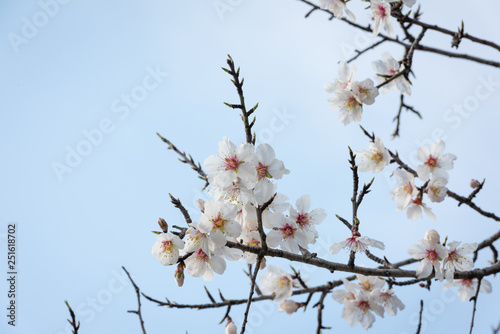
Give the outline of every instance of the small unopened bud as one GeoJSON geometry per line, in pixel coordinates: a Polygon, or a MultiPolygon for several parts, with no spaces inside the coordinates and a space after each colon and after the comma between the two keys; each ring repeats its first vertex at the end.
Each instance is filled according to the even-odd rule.
{"type": "Polygon", "coordinates": [[[159,219],[158,217],[158,223],[163,232],[166,233],[168,232],[168,225],[164,219],[160,217],[159,219]]]}
{"type": "Polygon", "coordinates": [[[470,183],[470,187],[472,188],[476,188],[480,186],[480,182],[479,181],[475,179],[471,179],[470,183]]]}
{"type": "Polygon", "coordinates": [[[237,333],[237,329],[236,326],[230,317],[228,317],[227,322],[225,329],[225,334],[235,334],[237,333]]]}
{"type": "Polygon", "coordinates": [[[204,212],[204,207],[205,201],[203,199],[199,198],[196,201],[196,205],[200,210],[203,214],[204,212]]]}
{"type": "Polygon", "coordinates": [[[294,301],[290,300],[286,300],[280,304],[278,312],[285,312],[290,315],[295,312],[296,312],[300,305],[294,301]]]}
{"type": "Polygon", "coordinates": [[[419,286],[422,288],[426,287],[425,286],[425,284],[423,283],[419,283],[419,286]]]}
{"type": "Polygon", "coordinates": [[[261,262],[260,265],[259,270],[262,270],[266,268],[266,261],[265,257],[264,257],[261,262]]]}
{"type": "Polygon", "coordinates": [[[440,242],[440,236],[438,232],[434,230],[430,230],[426,231],[424,239],[429,241],[434,244],[439,244],[440,242]]]}
{"type": "Polygon", "coordinates": [[[182,262],[180,263],[179,263],[174,274],[174,276],[176,283],[179,287],[182,287],[184,282],[185,275],[184,274],[184,268],[185,266],[183,262],[182,262]]]}

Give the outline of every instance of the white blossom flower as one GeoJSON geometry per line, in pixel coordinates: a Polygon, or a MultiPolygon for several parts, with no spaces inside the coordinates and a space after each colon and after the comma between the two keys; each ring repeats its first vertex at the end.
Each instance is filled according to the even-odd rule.
{"type": "Polygon", "coordinates": [[[428,184],[425,190],[426,193],[431,201],[432,202],[442,202],[447,195],[447,190],[448,190],[445,186],[447,185],[448,181],[448,180],[442,177],[435,177],[431,179],[431,180],[428,184]]]}
{"type": "Polygon", "coordinates": [[[209,181],[212,186],[224,187],[230,184],[238,177],[245,183],[250,183],[255,182],[256,176],[256,171],[254,167],[254,158],[255,160],[254,145],[246,143],[242,144],[238,147],[234,144],[225,136],[219,144],[219,151],[218,155],[212,155],[207,158],[204,163],[204,168],[209,174],[209,181]]]}
{"type": "Polygon", "coordinates": [[[328,93],[333,93],[337,90],[351,90],[351,83],[354,82],[354,78],[356,73],[356,67],[352,65],[352,70],[348,65],[346,61],[340,61],[338,67],[338,78],[335,82],[331,83],[327,83],[324,88],[328,93]]]}
{"type": "Polygon", "coordinates": [[[339,121],[345,125],[349,124],[353,121],[356,122],[360,122],[362,118],[362,104],[357,95],[353,91],[349,90],[338,90],[334,92],[334,96],[328,100],[331,102],[331,109],[335,110],[339,109],[339,121]]]}
{"type": "Polygon", "coordinates": [[[385,284],[385,280],[381,279],[381,278],[373,276],[367,276],[359,274],[356,274],[356,278],[357,278],[359,282],[358,285],[359,289],[362,290],[369,292],[376,291],[380,291],[385,284]]]}
{"type": "MultiPolygon", "coordinates": [[[[260,247],[261,245],[261,241],[259,232],[256,230],[250,231],[244,228],[239,238],[242,242],[244,244],[256,247],[260,247]]],[[[244,260],[249,264],[253,264],[257,262],[257,254],[252,253],[248,252],[243,252],[243,260],[244,260]]]]}
{"type": "Polygon", "coordinates": [[[419,265],[416,270],[417,278],[423,278],[428,277],[432,272],[433,267],[435,272],[435,277],[441,280],[443,279],[443,273],[441,268],[440,261],[446,257],[447,251],[441,244],[437,243],[427,240],[419,240],[416,244],[410,247],[407,251],[413,258],[420,261],[419,265]]]}
{"type": "Polygon", "coordinates": [[[176,263],[179,257],[179,249],[184,248],[184,243],[178,236],[168,233],[161,233],[157,235],[157,240],[153,246],[152,251],[153,256],[157,257],[162,265],[171,265],[176,263]]]}
{"type": "Polygon", "coordinates": [[[291,218],[283,216],[279,222],[274,225],[272,230],[268,232],[266,240],[269,247],[274,248],[279,245],[283,250],[288,251],[294,253],[299,253],[299,246],[307,249],[308,243],[307,238],[303,231],[298,229],[297,224],[291,218]]]}
{"type": "Polygon", "coordinates": [[[291,205],[289,208],[290,218],[294,220],[297,226],[298,230],[301,230],[304,234],[309,244],[314,244],[318,236],[318,233],[315,226],[321,223],[326,217],[325,211],[321,208],[317,208],[311,211],[310,212],[311,203],[311,199],[309,195],[302,195],[296,202],[296,210],[291,205]]]}
{"type": "Polygon", "coordinates": [[[391,192],[393,195],[393,200],[398,202],[396,210],[401,211],[405,209],[410,203],[413,197],[417,195],[418,191],[414,184],[414,178],[413,174],[407,172],[401,169],[396,169],[393,173],[393,175],[398,183],[398,184],[391,192]]]}
{"type": "Polygon", "coordinates": [[[460,246],[461,242],[453,241],[448,244],[449,249],[446,256],[443,260],[442,265],[442,270],[444,271],[446,280],[449,282],[453,282],[454,273],[457,271],[466,271],[471,270],[474,264],[472,258],[465,255],[473,252],[477,249],[478,245],[477,243],[465,243],[460,246]]]}
{"type": "Polygon", "coordinates": [[[351,251],[358,252],[364,252],[370,246],[378,248],[384,251],[385,246],[382,242],[375,240],[365,236],[361,236],[359,232],[353,230],[352,237],[338,243],[334,243],[330,248],[330,250],[333,254],[337,254],[342,248],[347,248],[351,251]]]}
{"type": "Polygon", "coordinates": [[[363,291],[359,291],[359,292],[355,294],[355,299],[347,302],[346,301],[344,309],[342,312],[342,318],[344,318],[351,327],[355,327],[356,325],[361,324],[362,328],[366,330],[370,328],[375,320],[374,313],[378,315],[383,318],[384,316],[384,309],[381,305],[377,304],[375,298],[370,294],[363,291]]]}
{"type": "Polygon", "coordinates": [[[292,295],[293,284],[293,280],[291,276],[283,271],[278,267],[270,265],[267,268],[267,272],[262,273],[259,278],[259,284],[261,289],[264,294],[269,295],[273,295],[275,301],[280,303],[285,301],[289,297],[292,295]]]}
{"type": "Polygon", "coordinates": [[[404,310],[405,306],[402,302],[395,294],[393,290],[389,290],[383,289],[378,296],[378,299],[379,303],[383,305],[385,311],[389,316],[393,316],[397,315],[398,308],[400,310],[404,310]]]}
{"type": "Polygon", "coordinates": [[[355,151],[356,157],[359,161],[357,165],[358,167],[358,171],[363,172],[373,171],[375,173],[379,173],[389,164],[390,160],[388,151],[385,147],[381,139],[377,137],[374,142],[370,143],[369,148],[365,150],[361,151],[355,151]]]}
{"type": "Polygon", "coordinates": [[[448,177],[446,170],[451,170],[453,167],[453,161],[458,158],[453,154],[443,154],[445,147],[445,143],[439,138],[431,147],[423,146],[418,149],[417,154],[418,160],[424,164],[417,167],[417,171],[418,177],[424,181],[430,180],[430,175],[437,177],[442,177],[447,179],[448,177]]]}
{"type": "Polygon", "coordinates": [[[375,102],[375,99],[379,94],[378,88],[376,88],[372,80],[368,78],[360,82],[356,81],[352,82],[352,90],[356,95],[358,99],[362,104],[371,105],[375,102]]]}
{"type": "Polygon", "coordinates": [[[187,272],[190,276],[197,277],[202,277],[206,281],[211,281],[214,277],[214,272],[222,276],[226,268],[226,264],[223,258],[215,255],[208,255],[200,248],[185,260],[186,268],[187,272]]]}
{"type": "Polygon", "coordinates": [[[342,304],[344,304],[355,299],[355,296],[357,292],[356,288],[356,284],[353,283],[342,277],[341,279],[343,283],[346,290],[338,289],[334,289],[332,293],[332,298],[336,301],[342,304]]]}
{"type": "Polygon", "coordinates": [[[391,21],[390,22],[391,16],[391,9],[390,5],[386,3],[379,0],[371,0],[371,9],[373,13],[374,24],[373,31],[373,35],[376,36],[379,34],[381,26],[383,25],[386,32],[391,36],[393,35],[394,31],[391,21]]]}
{"type": "Polygon", "coordinates": [[[215,185],[210,189],[209,194],[213,195],[214,198],[223,200],[225,202],[236,205],[244,205],[249,202],[254,202],[255,200],[253,189],[254,183],[250,184],[242,181],[238,176],[234,180],[224,185],[219,186],[215,185]]]}
{"type": "MultiPolygon", "coordinates": [[[[383,53],[383,59],[372,62],[372,65],[375,71],[378,76],[380,82],[383,82],[387,79],[404,70],[405,68],[403,64],[401,64],[396,60],[388,53],[383,53]]],[[[401,74],[400,76],[394,79],[382,87],[385,94],[393,89],[399,90],[403,94],[411,95],[411,85],[409,81],[401,74]]]]}
{"type": "Polygon", "coordinates": [[[204,212],[200,219],[199,228],[202,233],[209,233],[210,240],[217,246],[224,246],[226,243],[226,236],[228,237],[237,238],[241,232],[241,226],[234,220],[238,211],[238,206],[233,205],[216,200],[210,200],[205,203],[204,212]]]}
{"type": "Polygon", "coordinates": [[[201,248],[207,255],[214,247],[213,242],[209,239],[207,234],[202,232],[198,228],[197,222],[192,222],[188,228],[185,235],[185,245],[184,252],[188,253],[194,252],[201,248]]]}
{"type": "Polygon", "coordinates": [[[256,171],[257,177],[259,181],[268,178],[279,180],[285,175],[289,174],[291,172],[285,168],[284,164],[282,161],[275,158],[275,152],[272,147],[268,144],[263,143],[256,147],[256,153],[256,171]]]}
{"type": "MultiPolygon", "coordinates": [[[[457,280],[453,280],[453,282],[449,282],[443,285],[443,288],[446,289],[453,287],[458,287],[458,294],[459,298],[463,301],[470,301],[471,298],[475,296],[477,289],[478,284],[477,279],[462,279],[457,280]]],[[[492,286],[490,282],[483,278],[481,281],[481,285],[479,291],[479,292],[484,293],[491,293],[492,289],[492,286]]]]}
{"type": "Polygon", "coordinates": [[[421,218],[422,216],[422,211],[424,211],[428,217],[432,220],[436,221],[436,217],[434,214],[422,201],[422,197],[417,195],[416,199],[411,200],[411,204],[409,206],[407,210],[407,217],[411,220],[417,220],[421,218]]]}
{"type": "Polygon", "coordinates": [[[352,21],[355,21],[355,17],[353,13],[346,7],[345,2],[344,0],[319,0],[319,4],[322,9],[326,9],[333,13],[336,18],[341,18],[343,15],[344,10],[346,13],[352,21]]]}
{"type": "Polygon", "coordinates": [[[278,312],[285,312],[289,315],[290,315],[297,311],[297,310],[300,306],[299,304],[292,300],[286,300],[280,304],[279,307],[278,312]]]}

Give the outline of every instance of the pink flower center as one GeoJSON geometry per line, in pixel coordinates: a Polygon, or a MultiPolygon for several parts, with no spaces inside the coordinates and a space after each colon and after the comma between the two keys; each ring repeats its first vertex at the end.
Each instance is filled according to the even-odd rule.
{"type": "Polygon", "coordinates": [[[469,288],[472,287],[473,283],[473,280],[471,279],[463,279],[465,280],[461,280],[461,285],[469,288]]]}
{"type": "Polygon", "coordinates": [[[225,171],[234,171],[236,172],[240,164],[244,163],[240,161],[236,155],[232,155],[234,156],[228,156],[224,158],[224,167],[225,171]]]}
{"type": "Polygon", "coordinates": [[[391,69],[388,71],[389,75],[393,76],[394,75],[397,73],[396,70],[391,69]]]}
{"type": "Polygon", "coordinates": [[[429,157],[425,163],[431,170],[431,172],[434,168],[439,167],[440,167],[438,162],[438,158],[433,156],[429,156],[429,157]]]}
{"type": "Polygon", "coordinates": [[[224,220],[220,213],[219,213],[216,218],[215,218],[212,220],[213,224],[213,228],[216,229],[223,229],[225,226],[227,222],[227,220],[224,220]]]}
{"type": "Polygon", "coordinates": [[[438,261],[438,257],[439,258],[435,249],[430,249],[432,250],[426,249],[426,260],[427,258],[430,262],[434,262],[438,261]]]}
{"type": "Polygon", "coordinates": [[[164,250],[162,251],[171,252],[172,248],[172,241],[163,241],[161,247],[164,250]]]}
{"type": "Polygon", "coordinates": [[[368,301],[362,300],[363,301],[359,301],[357,307],[358,305],[358,307],[361,311],[366,312],[370,309],[370,305],[369,305],[368,301]]]}
{"type": "Polygon", "coordinates": [[[202,249],[199,249],[195,254],[197,260],[204,261],[202,262],[207,262],[208,256],[202,249]]]}
{"type": "Polygon", "coordinates": [[[261,180],[266,178],[270,178],[273,177],[269,174],[268,170],[268,166],[263,165],[261,162],[259,162],[257,167],[256,168],[257,172],[258,180],[261,180]]]}
{"type": "Polygon", "coordinates": [[[422,198],[418,196],[410,202],[414,203],[412,204],[418,205],[422,205],[422,198]]]}
{"type": "Polygon", "coordinates": [[[375,14],[381,18],[385,18],[387,14],[386,15],[386,10],[384,6],[382,5],[378,5],[375,11],[375,14]]]}
{"type": "Polygon", "coordinates": [[[283,239],[292,238],[294,238],[294,236],[296,229],[295,229],[291,226],[287,224],[281,228],[280,227],[281,232],[283,235],[283,239]]]}
{"type": "Polygon", "coordinates": [[[410,194],[413,192],[413,186],[411,182],[409,182],[403,186],[403,192],[410,194]]]}
{"type": "Polygon", "coordinates": [[[303,228],[309,225],[310,218],[308,215],[308,213],[300,213],[297,217],[296,223],[303,228]]]}

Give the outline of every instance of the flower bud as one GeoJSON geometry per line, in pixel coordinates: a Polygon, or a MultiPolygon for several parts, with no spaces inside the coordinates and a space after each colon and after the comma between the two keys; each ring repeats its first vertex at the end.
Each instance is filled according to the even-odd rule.
{"type": "Polygon", "coordinates": [[[266,258],[264,257],[261,262],[260,265],[259,270],[261,270],[265,269],[266,265],[266,258]]]}
{"type": "Polygon", "coordinates": [[[286,300],[280,304],[278,312],[283,312],[283,311],[290,315],[295,312],[296,312],[300,305],[297,303],[291,300],[286,300]]]}
{"type": "Polygon", "coordinates": [[[182,287],[184,282],[185,275],[184,274],[184,269],[185,265],[182,261],[181,263],[179,263],[174,274],[174,277],[176,282],[179,287],[182,287]]]}
{"type": "Polygon", "coordinates": [[[196,205],[200,210],[203,214],[204,213],[204,209],[205,201],[203,199],[199,198],[196,201],[196,205]]]}
{"type": "Polygon", "coordinates": [[[470,187],[472,188],[476,188],[480,186],[480,182],[479,181],[475,179],[471,179],[470,183],[470,187]]]}
{"type": "Polygon", "coordinates": [[[166,233],[168,232],[168,225],[164,219],[160,217],[159,219],[158,217],[158,223],[163,232],[166,233]]]}
{"type": "Polygon", "coordinates": [[[434,244],[439,244],[440,242],[440,236],[438,232],[434,230],[430,230],[426,231],[424,239],[429,241],[434,244]]]}
{"type": "Polygon", "coordinates": [[[228,317],[227,323],[225,329],[225,334],[235,334],[237,333],[237,329],[234,323],[230,317],[228,317]]]}

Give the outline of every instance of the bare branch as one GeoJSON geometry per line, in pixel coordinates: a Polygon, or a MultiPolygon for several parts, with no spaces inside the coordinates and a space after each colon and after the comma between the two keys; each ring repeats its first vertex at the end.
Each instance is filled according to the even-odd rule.
{"type": "Polygon", "coordinates": [[[139,287],[134,282],[126,268],[122,266],[122,268],[126,273],[129,279],[133,285],[137,295],[138,307],[137,311],[133,310],[130,310],[127,312],[137,314],[139,318],[140,323],[143,334],[146,334],[144,323],[142,316],[141,309],[141,295],[139,287]]]}

